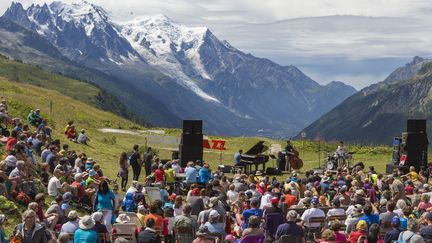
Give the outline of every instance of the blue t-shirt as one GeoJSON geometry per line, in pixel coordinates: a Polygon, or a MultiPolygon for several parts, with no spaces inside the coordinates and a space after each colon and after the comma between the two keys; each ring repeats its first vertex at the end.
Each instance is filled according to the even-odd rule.
{"type": "Polygon", "coordinates": [[[258,218],[262,218],[263,214],[263,210],[258,208],[250,208],[252,209],[248,209],[242,212],[244,213],[242,214],[244,219],[243,227],[245,230],[248,226],[248,221],[249,217],[253,216],[257,216],[258,218]]]}
{"type": "Polygon", "coordinates": [[[115,200],[115,196],[112,190],[110,190],[104,195],[102,195],[98,190],[97,195],[97,200],[98,204],[97,208],[98,210],[105,209],[113,210],[112,200],[115,200]]]}
{"type": "Polygon", "coordinates": [[[74,243],[89,242],[97,242],[97,233],[93,230],[89,230],[77,229],[79,230],[75,231],[74,238],[74,243]]]}
{"type": "Polygon", "coordinates": [[[195,183],[197,180],[197,172],[196,168],[192,167],[187,167],[185,170],[186,183],[195,183]]]}
{"type": "Polygon", "coordinates": [[[368,215],[365,215],[359,218],[359,222],[360,220],[364,220],[367,224],[369,230],[369,227],[373,224],[378,224],[379,222],[379,214],[372,214],[368,215]]]}

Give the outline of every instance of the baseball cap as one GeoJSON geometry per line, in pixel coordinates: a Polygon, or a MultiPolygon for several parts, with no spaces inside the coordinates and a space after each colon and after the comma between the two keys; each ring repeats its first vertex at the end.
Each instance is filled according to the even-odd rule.
{"type": "Polygon", "coordinates": [[[354,210],[357,212],[362,212],[363,210],[363,206],[359,204],[357,204],[354,206],[354,210]]]}
{"type": "Polygon", "coordinates": [[[271,199],[271,203],[274,204],[278,204],[279,203],[279,199],[276,197],[272,197],[271,199]]]}
{"type": "Polygon", "coordinates": [[[317,196],[313,196],[315,197],[312,197],[311,202],[311,204],[316,205],[320,204],[319,203],[319,198],[317,196]]]}
{"type": "Polygon", "coordinates": [[[213,210],[211,210],[209,216],[211,218],[216,218],[220,216],[221,215],[217,212],[219,211],[213,210]]]}
{"type": "MultiPolygon", "coordinates": [[[[400,220],[398,216],[394,216],[392,219],[391,224],[398,227],[400,226],[400,220]]],[[[430,212],[429,214],[431,214],[430,212]]],[[[429,218],[429,215],[428,216],[429,218]]]]}

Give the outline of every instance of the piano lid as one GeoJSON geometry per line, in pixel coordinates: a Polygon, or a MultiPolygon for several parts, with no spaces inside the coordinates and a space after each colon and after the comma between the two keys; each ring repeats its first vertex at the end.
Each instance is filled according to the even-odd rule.
{"type": "Polygon", "coordinates": [[[267,150],[268,148],[268,147],[264,145],[264,141],[260,141],[256,144],[246,152],[243,154],[248,155],[254,155],[261,154],[267,150]]]}

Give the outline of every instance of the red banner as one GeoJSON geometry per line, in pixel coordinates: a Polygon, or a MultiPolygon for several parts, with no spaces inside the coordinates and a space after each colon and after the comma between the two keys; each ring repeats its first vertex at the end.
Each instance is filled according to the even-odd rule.
{"type": "Polygon", "coordinates": [[[203,139],[203,148],[207,149],[218,150],[226,150],[225,145],[225,140],[214,139],[210,140],[206,139],[203,139]]]}

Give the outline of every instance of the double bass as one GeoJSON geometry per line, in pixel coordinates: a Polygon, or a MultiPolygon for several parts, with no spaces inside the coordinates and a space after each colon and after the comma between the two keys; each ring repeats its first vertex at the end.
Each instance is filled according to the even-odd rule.
{"type": "Polygon", "coordinates": [[[302,168],[303,166],[303,162],[299,157],[299,152],[293,148],[292,147],[292,152],[288,152],[288,157],[291,168],[297,170],[302,168]]]}

